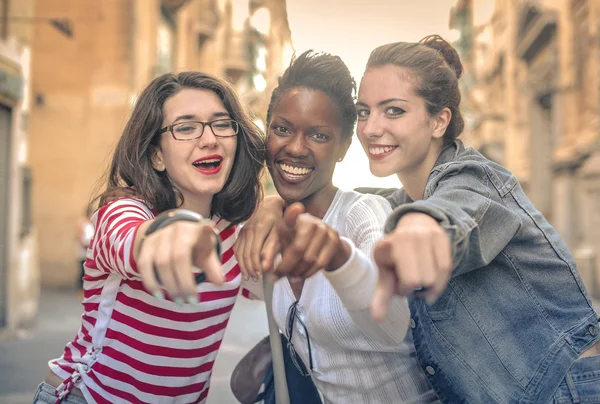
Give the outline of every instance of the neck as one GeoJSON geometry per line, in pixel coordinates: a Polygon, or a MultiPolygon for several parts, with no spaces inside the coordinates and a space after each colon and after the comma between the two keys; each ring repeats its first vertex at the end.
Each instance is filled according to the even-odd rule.
{"type": "Polygon", "coordinates": [[[332,185],[334,184],[330,184],[313,194],[303,200],[299,201],[305,206],[306,212],[318,218],[322,219],[326,213],[330,206],[334,198],[338,188],[332,185]]]}
{"type": "Polygon", "coordinates": [[[415,165],[397,173],[397,175],[405,190],[411,200],[415,201],[423,199],[424,195],[424,191],[430,174],[442,150],[442,146],[440,145],[437,147],[431,147],[425,158],[415,165]]]}
{"type": "Polygon", "coordinates": [[[194,198],[188,196],[184,196],[184,203],[180,207],[181,209],[185,209],[193,211],[201,215],[205,218],[210,218],[210,210],[212,201],[212,197],[201,197],[201,196],[194,198]]]}

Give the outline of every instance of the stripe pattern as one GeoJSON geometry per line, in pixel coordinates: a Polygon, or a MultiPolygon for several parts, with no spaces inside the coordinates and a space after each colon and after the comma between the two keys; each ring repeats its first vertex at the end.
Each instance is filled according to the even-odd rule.
{"type": "Polygon", "coordinates": [[[169,299],[160,302],[146,291],[139,277],[133,257],[133,243],[140,224],[154,217],[154,213],[141,200],[122,198],[103,207],[92,217],[95,233],[88,250],[85,266],[82,324],[74,339],[66,345],[62,356],[49,362],[51,370],[66,381],[57,390],[58,402],[74,387],[80,387],[88,403],[204,403],[208,394],[212,368],[239,290],[241,275],[232,249],[236,236],[235,227],[220,218],[217,223],[222,243],[222,269],[227,282],[219,287],[207,281],[197,286],[200,304],[179,306],[169,299]]]}

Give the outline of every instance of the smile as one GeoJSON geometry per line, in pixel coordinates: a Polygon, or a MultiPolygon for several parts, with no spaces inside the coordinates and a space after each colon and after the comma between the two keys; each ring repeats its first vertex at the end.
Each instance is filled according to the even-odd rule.
{"type": "Polygon", "coordinates": [[[388,153],[393,150],[397,148],[397,146],[369,146],[369,153],[374,155],[378,155],[386,153],[388,153]]]}
{"type": "Polygon", "coordinates": [[[387,156],[393,152],[394,150],[398,148],[398,146],[387,146],[373,145],[369,145],[368,148],[369,157],[373,159],[381,159],[387,156]]]}
{"type": "Polygon", "coordinates": [[[204,174],[210,175],[217,174],[221,170],[223,159],[223,157],[219,155],[211,155],[197,160],[192,163],[195,168],[199,171],[204,174]]]}
{"type": "Polygon", "coordinates": [[[276,163],[277,166],[283,178],[291,182],[299,182],[305,179],[314,169],[314,168],[305,167],[299,166],[283,163],[276,163]]]}

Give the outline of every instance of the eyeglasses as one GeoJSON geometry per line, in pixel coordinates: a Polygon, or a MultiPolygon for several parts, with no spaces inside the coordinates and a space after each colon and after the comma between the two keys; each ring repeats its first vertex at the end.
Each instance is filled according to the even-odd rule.
{"type": "Polygon", "coordinates": [[[181,122],[172,124],[160,129],[159,134],[169,131],[175,140],[185,141],[194,140],[200,138],[203,134],[206,126],[210,127],[215,137],[231,137],[236,136],[239,130],[239,125],[234,119],[221,119],[208,122],[194,121],[181,122]]]}
{"type": "Polygon", "coordinates": [[[287,346],[293,363],[302,376],[309,376],[310,374],[306,369],[304,364],[298,355],[292,342],[292,338],[294,325],[296,318],[304,330],[306,335],[308,348],[309,362],[310,371],[313,372],[313,365],[311,347],[310,339],[308,331],[302,319],[299,317],[297,308],[298,300],[297,300],[289,307],[286,320],[286,336],[288,341],[287,346]]]}

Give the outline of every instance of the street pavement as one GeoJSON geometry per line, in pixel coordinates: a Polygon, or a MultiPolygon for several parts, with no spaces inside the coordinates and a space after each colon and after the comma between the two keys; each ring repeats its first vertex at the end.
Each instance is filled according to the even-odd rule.
{"type": "MultiPolygon", "coordinates": [[[[66,343],[73,338],[79,326],[82,309],[77,293],[70,291],[44,290],[42,294],[39,314],[36,322],[31,328],[19,330],[11,335],[3,335],[0,341],[0,404],[31,404],[35,390],[48,371],[47,361],[60,355],[66,343]]],[[[208,399],[208,404],[222,404],[237,403],[229,387],[230,376],[236,364],[250,349],[268,333],[267,321],[263,302],[240,298],[234,307],[225,336],[214,367],[208,399]]]]}

